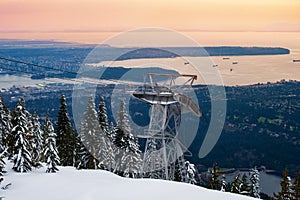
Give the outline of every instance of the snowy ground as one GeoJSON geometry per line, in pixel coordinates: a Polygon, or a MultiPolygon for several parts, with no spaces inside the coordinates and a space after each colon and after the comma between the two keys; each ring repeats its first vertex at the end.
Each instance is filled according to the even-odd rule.
{"type": "Polygon", "coordinates": [[[45,168],[41,168],[29,173],[20,174],[12,171],[10,163],[7,163],[7,172],[4,178],[4,182],[2,186],[12,182],[12,185],[6,190],[0,190],[0,197],[4,197],[9,200],[87,200],[121,200],[147,200],[186,199],[229,200],[241,200],[254,199],[247,197],[233,194],[210,190],[188,184],[160,180],[146,179],[129,179],[123,178],[106,171],[96,170],[76,170],[71,167],[59,167],[60,171],[54,174],[45,173],[45,168]]]}

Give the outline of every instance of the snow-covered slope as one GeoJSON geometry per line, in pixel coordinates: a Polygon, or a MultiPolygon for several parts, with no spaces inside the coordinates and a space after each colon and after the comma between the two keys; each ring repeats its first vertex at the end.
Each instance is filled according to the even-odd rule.
{"type": "MultiPolygon", "coordinates": [[[[76,170],[71,167],[59,167],[60,171],[56,173],[52,174],[45,173],[45,168],[41,168],[29,173],[16,173],[9,169],[7,169],[8,173],[4,176],[5,180],[3,185],[10,183],[13,184],[6,190],[0,190],[0,197],[11,200],[73,200],[121,200],[168,200],[187,199],[191,200],[195,199],[220,200],[246,200],[251,198],[239,195],[210,190],[188,184],[160,180],[146,179],[131,179],[123,178],[106,171],[96,170],[76,170]]],[[[11,166],[8,162],[8,168],[11,166]]]]}

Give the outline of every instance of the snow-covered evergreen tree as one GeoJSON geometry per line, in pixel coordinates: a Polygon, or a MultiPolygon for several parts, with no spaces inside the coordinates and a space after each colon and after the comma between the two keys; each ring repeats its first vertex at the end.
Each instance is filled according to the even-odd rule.
{"type": "Polygon", "coordinates": [[[0,154],[0,184],[1,186],[1,182],[4,180],[3,175],[6,163],[5,164],[4,158],[6,157],[7,149],[6,147],[6,149],[2,150],[4,149],[1,149],[0,154]]]}
{"type": "Polygon", "coordinates": [[[194,164],[193,164],[188,161],[184,161],[184,163],[181,170],[181,177],[182,182],[193,184],[196,184],[197,182],[195,178],[196,174],[196,170],[194,164]]]}
{"type": "Polygon", "coordinates": [[[124,169],[123,167],[125,163],[123,163],[124,157],[128,148],[126,141],[127,137],[125,135],[124,131],[117,127],[115,129],[115,136],[114,140],[115,150],[115,166],[114,173],[121,175],[123,175],[124,169]]]}
{"type": "Polygon", "coordinates": [[[128,146],[128,150],[126,152],[124,160],[123,158],[123,163],[126,163],[125,172],[131,171],[133,173],[129,173],[129,176],[134,178],[140,175],[142,164],[141,152],[139,148],[140,148],[137,138],[136,138],[130,133],[131,134],[127,135],[128,146]]]}
{"type": "Polygon", "coordinates": [[[249,176],[250,176],[250,185],[249,192],[250,196],[257,198],[260,198],[260,184],[259,186],[260,178],[260,174],[256,167],[253,167],[255,168],[251,169],[249,176]]]}
{"type": "Polygon", "coordinates": [[[76,165],[76,161],[78,149],[78,139],[74,130],[72,129],[70,121],[68,116],[66,100],[64,95],[61,96],[60,108],[59,108],[57,124],[56,130],[57,138],[56,137],[57,143],[58,152],[60,159],[61,165],[64,166],[74,166],[76,165]]]}
{"type": "Polygon", "coordinates": [[[13,164],[14,162],[13,170],[17,171],[18,172],[26,172],[31,170],[33,161],[32,161],[30,145],[28,141],[28,136],[30,133],[28,126],[28,112],[26,111],[24,99],[20,98],[18,103],[14,111],[14,116],[13,118],[14,126],[12,129],[12,135],[14,136],[14,140],[15,144],[13,150],[13,164]]]}
{"type": "Polygon", "coordinates": [[[242,178],[240,186],[240,194],[245,195],[249,195],[249,190],[250,190],[249,186],[248,179],[247,175],[244,173],[242,177],[242,178]]]}
{"type": "Polygon", "coordinates": [[[141,166],[141,160],[139,156],[140,155],[130,151],[126,153],[123,158],[122,163],[126,163],[126,165],[124,165],[124,176],[126,177],[135,178],[139,177],[141,166]]]}
{"type": "Polygon", "coordinates": [[[174,180],[173,181],[181,182],[182,181],[181,170],[181,163],[180,158],[178,158],[175,163],[175,164],[174,180]]]}
{"type": "Polygon", "coordinates": [[[97,118],[97,114],[95,110],[95,106],[93,97],[91,96],[89,99],[88,105],[83,117],[80,128],[79,135],[83,144],[81,148],[81,160],[79,166],[79,168],[88,169],[97,169],[99,165],[99,163],[98,158],[102,162],[107,159],[106,158],[106,152],[107,148],[105,139],[102,138],[105,137],[104,133],[100,128],[99,122],[97,118]]]}
{"type": "Polygon", "coordinates": [[[1,147],[0,147],[3,151],[4,147],[6,147],[8,142],[7,140],[12,128],[11,119],[10,111],[9,110],[5,105],[3,101],[2,97],[0,97],[0,143],[1,147]]]}
{"type": "Polygon", "coordinates": [[[43,139],[42,137],[43,133],[40,122],[39,123],[39,118],[37,114],[38,113],[34,113],[31,118],[31,125],[32,123],[31,132],[31,137],[32,157],[35,167],[40,165],[41,156],[43,145],[43,139]]]}
{"type": "Polygon", "coordinates": [[[300,170],[297,174],[297,175],[294,181],[293,188],[293,196],[294,200],[296,200],[300,199],[300,170]]]}
{"type": "Polygon", "coordinates": [[[221,188],[220,191],[225,192],[227,191],[227,186],[226,177],[224,173],[222,176],[221,184],[221,188]]]}
{"type": "Polygon", "coordinates": [[[131,130],[130,126],[128,113],[126,112],[126,108],[125,101],[123,100],[121,100],[120,105],[119,111],[118,112],[117,127],[124,132],[124,135],[127,136],[130,134],[131,134],[131,130]]]}
{"type": "Polygon", "coordinates": [[[115,172],[116,166],[116,160],[115,156],[117,151],[118,151],[118,147],[114,144],[115,137],[118,129],[111,123],[107,130],[108,134],[106,134],[106,145],[107,149],[106,153],[107,153],[106,157],[105,162],[102,163],[105,165],[105,169],[112,172],[115,172]]]}
{"type": "Polygon", "coordinates": [[[107,111],[105,103],[103,96],[101,96],[100,99],[100,101],[98,109],[98,118],[100,126],[103,131],[108,131],[109,127],[108,120],[107,111]]]}
{"type": "Polygon", "coordinates": [[[129,122],[129,118],[127,113],[125,109],[125,103],[122,99],[118,113],[117,126],[115,130],[115,133],[114,144],[116,148],[115,151],[115,157],[116,163],[115,172],[121,175],[124,175],[125,170],[127,174],[127,172],[131,170],[128,169],[135,169],[140,168],[141,163],[142,161],[141,157],[141,153],[139,149],[139,145],[137,141],[131,133],[131,130],[129,122]],[[134,164],[137,166],[132,166],[134,164]],[[130,163],[127,162],[130,161],[130,163]]]}
{"type": "Polygon", "coordinates": [[[109,127],[108,121],[107,110],[104,99],[101,95],[100,100],[100,101],[98,109],[98,118],[101,130],[103,131],[106,136],[105,138],[106,142],[106,158],[102,165],[104,164],[106,169],[112,172],[115,167],[115,147],[113,142],[114,140],[115,133],[115,129],[112,122],[110,126],[109,127]]]}
{"type": "Polygon", "coordinates": [[[112,139],[112,143],[113,142],[115,141],[117,129],[116,126],[115,127],[112,121],[109,126],[109,129],[108,130],[110,135],[112,139]]]}
{"type": "Polygon", "coordinates": [[[44,126],[45,143],[43,148],[43,152],[42,154],[46,162],[47,168],[46,172],[49,173],[54,173],[59,170],[58,169],[57,166],[60,162],[59,156],[58,155],[58,151],[56,145],[56,136],[52,123],[47,115],[45,119],[44,126]]]}
{"type": "Polygon", "coordinates": [[[219,177],[218,172],[218,170],[217,163],[214,163],[212,168],[211,169],[210,184],[210,188],[212,189],[219,190],[220,188],[220,182],[218,178],[219,177]]]}
{"type": "Polygon", "coordinates": [[[8,136],[11,130],[12,126],[11,122],[11,118],[10,113],[8,109],[5,105],[2,99],[2,97],[0,97],[0,185],[3,180],[3,175],[6,163],[5,163],[4,159],[6,156],[8,147],[7,149],[6,144],[6,139],[8,136]]]}
{"type": "Polygon", "coordinates": [[[240,178],[240,174],[237,174],[234,178],[231,183],[230,190],[232,193],[238,193],[239,195],[240,191],[240,186],[241,182],[240,178]]]}
{"type": "MultiPolygon", "coordinates": [[[[144,153],[144,161],[142,162],[146,163],[142,166],[143,168],[143,172],[142,176],[144,177],[148,177],[154,179],[162,179],[164,176],[164,170],[162,165],[163,161],[163,158],[159,155],[157,155],[157,145],[158,145],[155,139],[152,138],[152,139],[147,140],[148,144],[146,144],[147,146],[147,152],[144,153]]],[[[180,158],[178,158],[178,165],[180,176],[180,180],[178,181],[185,182],[184,180],[183,180],[185,176],[183,173],[184,173],[182,169],[184,168],[184,160],[180,158]]]]}
{"type": "Polygon", "coordinates": [[[286,168],[285,171],[283,173],[283,179],[280,183],[281,187],[281,191],[277,194],[274,194],[274,199],[277,200],[291,200],[293,199],[293,195],[291,179],[288,175],[288,171],[286,168]]]}

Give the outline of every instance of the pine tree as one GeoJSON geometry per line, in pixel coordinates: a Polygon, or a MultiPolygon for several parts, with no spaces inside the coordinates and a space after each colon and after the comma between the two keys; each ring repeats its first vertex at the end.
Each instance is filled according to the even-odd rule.
{"type": "Polygon", "coordinates": [[[115,150],[115,166],[114,173],[115,173],[122,176],[124,171],[123,167],[124,163],[123,164],[124,157],[126,153],[127,148],[126,139],[124,131],[119,128],[120,127],[115,127],[115,136],[114,140],[115,150]]]}
{"type": "Polygon", "coordinates": [[[277,194],[274,193],[274,199],[279,200],[291,200],[293,195],[292,188],[291,180],[289,176],[288,175],[288,171],[286,168],[285,171],[283,173],[283,179],[280,183],[281,187],[281,191],[277,194]]]}
{"type": "Polygon", "coordinates": [[[300,170],[297,174],[297,175],[294,181],[293,188],[293,199],[295,200],[299,200],[300,198],[300,170]]]}
{"type": "Polygon", "coordinates": [[[113,125],[112,122],[111,124],[108,130],[107,129],[109,136],[107,142],[107,154],[105,162],[106,169],[109,171],[113,172],[116,166],[115,155],[115,151],[116,153],[117,148],[114,144],[114,138],[116,134],[116,129],[113,125]]]}
{"type": "Polygon", "coordinates": [[[196,184],[197,182],[195,178],[196,176],[196,170],[194,164],[193,164],[188,161],[184,161],[184,163],[182,167],[181,172],[182,182],[193,184],[196,184]]]}
{"type": "Polygon", "coordinates": [[[249,190],[250,190],[249,186],[248,179],[247,175],[244,173],[242,177],[242,180],[240,186],[240,194],[247,195],[249,195],[249,190]]]}
{"type": "Polygon", "coordinates": [[[100,99],[100,101],[98,109],[98,118],[101,129],[106,132],[106,130],[107,132],[109,128],[108,126],[108,122],[107,111],[105,103],[103,96],[101,96],[100,99]]]}
{"type": "Polygon", "coordinates": [[[221,183],[221,187],[220,191],[225,192],[227,191],[227,184],[225,174],[223,174],[222,177],[221,183]]]}
{"type": "Polygon", "coordinates": [[[260,187],[259,183],[260,181],[260,176],[259,172],[255,166],[253,169],[252,168],[249,175],[250,177],[250,188],[249,195],[255,198],[260,198],[260,187]]]}
{"type": "MultiPolygon", "coordinates": [[[[160,179],[164,177],[164,172],[162,164],[163,162],[163,158],[162,158],[156,154],[157,146],[158,145],[154,138],[147,140],[148,144],[146,144],[147,146],[147,152],[145,152],[144,157],[144,161],[143,162],[145,163],[143,167],[143,177],[148,177],[154,179],[160,179]]],[[[178,159],[179,164],[178,162],[180,173],[179,171],[181,179],[180,180],[181,182],[185,182],[185,175],[183,171],[184,167],[184,158],[183,160],[180,156],[178,159]]]]}
{"type": "Polygon", "coordinates": [[[131,134],[131,130],[129,122],[129,117],[126,111],[126,107],[125,102],[124,100],[121,100],[120,105],[119,111],[118,112],[117,127],[124,132],[124,135],[127,136],[130,134],[131,134]]]}
{"type": "Polygon", "coordinates": [[[58,155],[58,151],[56,145],[56,135],[51,121],[50,120],[48,114],[45,119],[44,127],[45,143],[43,148],[43,152],[42,154],[46,162],[47,168],[46,172],[49,173],[54,173],[59,170],[58,169],[57,166],[60,162],[59,156],[58,155]]]}
{"type": "Polygon", "coordinates": [[[179,161],[180,158],[178,158],[175,163],[175,168],[174,177],[174,181],[179,182],[183,181],[182,180],[181,171],[180,159],[179,161]]]}
{"type": "Polygon", "coordinates": [[[7,146],[8,141],[7,141],[12,128],[11,119],[10,111],[9,110],[5,105],[3,101],[2,97],[0,97],[0,143],[1,147],[0,148],[3,149],[7,146]]]}
{"type": "Polygon", "coordinates": [[[141,160],[138,155],[135,154],[137,153],[131,152],[130,151],[126,153],[123,158],[122,163],[126,163],[125,167],[124,168],[124,176],[126,177],[135,178],[139,177],[141,166],[141,160]]]}
{"type": "Polygon", "coordinates": [[[56,129],[57,136],[56,141],[57,139],[57,146],[61,164],[63,166],[75,166],[76,164],[76,156],[78,149],[77,150],[78,144],[78,138],[77,138],[74,130],[72,129],[70,121],[68,116],[66,100],[64,95],[62,95],[61,98],[60,108],[59,110],[57,124],[57,131],[56,129]]]}
{"type": "Polygon", "coordinates": [[[5,169],[4,171],[5,167],[6,163],[5,164],[4,158],[6,157],[7,149],[6,147],[6,149],[2,150],[4,149],[1,149],[0,154],[0,184],[1,186],[1,182],[5,179],[3,177],[3,173],[5,173],[5,169]]]}
{"type": "MultiPolygon", "coordinates": [[[[111,122],[111,127],[109,127],[108,122],[107,111],[104,99],[101,95],[100,100],[100,101],[98,109],[98,118],[101,130],[102,130],[106,137],[105,136],[106,150],[106,156],[105,161],[103,161],[101,165],[105,165],[105,169],[106,169],[112,172],[115,167],[115,148],[113,143],[115,134],[115,129],[112,123],[111,122]]],[[[104,136],[100,134],[101,137],[105,137],[104,136]]],[[[101,152],[102,151],[98,152],[101,153],[101,152]]]]}
{"type": "Polygon", "coordinates": [[[88,105],[83,117],[81,124],[79,133],[81,140],[83,144],[81,148],[81,160],[79,166],[79,168],[88,169],[97,169],[100,162],[96,159],[103,161],[106,159],[106,145],[105,140],[102,140],[101,137],[105,137],[102,130],[100,130],[99,122],[97,118],[97,114],[95,110],[95,107],[93,98],[92,95],[89,99],[88,105]]]}
{"type": "Polygon", "coordinates": [[[210,184],[210,188],[212,189],[219,190],[220,188],[220,183],[218,179],[219,175],[218,174],[217,163],[214,163],[212,169],[211,168],[210,184]]]}
{"type": "Polygon", "coordinates": [[[240,174],[237,174],[234,178],[231,183],[230,191],[233,193],[235,193],[239,194],[240,192],[240,186],[241,182],[240,178],[240,174]]]}
{"type": "Polygon", "coordinates": [[[141,157],[141,153],[139,149],[139,145],[137,141],[131,133],[131,130],[129,122],[129,118],[127,113],[125,110],[125,103],[122,99],[118,113],[117,128],[116,126],[115,133],[114,144],[116,148],[115,150],[116,152],[115,157],[116,163],[115,172],[119,174],[120,175],[124,175],[124,172],[128,173],[129,169],[129,168],[134,169],[140,168],[141,162],[142,162],[141,157]],[[134,167],[131,165],[135,164],[135,166],[134,167]]]}
{"type": "Polygon", "coordinates": [[[32,158],[35,166],[40,166],[41,155],[43,146],[43,137],[42,139],[43,132],[41,128],[41,125],[39,121],[39,118],[36,112],[32,116],[31,121],[32,125],[31,129],[32,137],[31,143],[32,149],[32,158]]]}
{"type": "Polygon", "coordinates": [[[17,171],[18,172],[26,172],[31,170],[33,162],[32,159],[30,152],[31,151],[29,142],[28,141],[28,135],[30,134],[28,126],[28,112],[26,111],[24,99],[20,98],[18,103],[14,111],[14,119],[13,117],[14,126],[12,130],[12,135],[14,136],[14,140],[15,144],[13,148],[13,164],[14,162],[13,170],[17,171]]]}

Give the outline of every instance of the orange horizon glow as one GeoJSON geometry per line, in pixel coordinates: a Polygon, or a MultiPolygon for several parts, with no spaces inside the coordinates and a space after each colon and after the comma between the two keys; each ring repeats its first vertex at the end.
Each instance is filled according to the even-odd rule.
{"type": "Polygon", "coordinates": [[[242,1],[236,0],[188,0],[184,1],[178,0],[154,0],[150,1],[136,0],[112,0],[108,1],[100,0],[46,0],[42,1],[34,0],[0,0],[0,32],[51,32],[60,31],[64,32],[73,31],[119,31],[131,29],[139,27],[163,27],[177,30],[204,31],[300,31],[300,0],[246,0],[242,1]]]}

